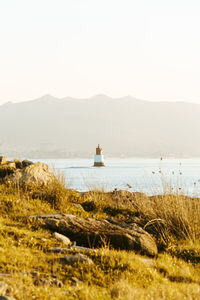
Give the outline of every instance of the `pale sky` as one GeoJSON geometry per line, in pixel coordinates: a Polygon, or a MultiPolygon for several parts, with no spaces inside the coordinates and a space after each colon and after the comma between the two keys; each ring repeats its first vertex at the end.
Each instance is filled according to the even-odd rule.
{"type": "Polygon", "coordinates": [[[98,94],[106,94],[112,97],[119,97],[129,95],[142,99],[160,101],[184,101],[200,103],[200,0],[194,0],[0,0],[0,104],[9,101],[17,102],[37,98],[45,94],[51,94],[59,98],[68,96],[75,97],[88,97],[98,94]]]}

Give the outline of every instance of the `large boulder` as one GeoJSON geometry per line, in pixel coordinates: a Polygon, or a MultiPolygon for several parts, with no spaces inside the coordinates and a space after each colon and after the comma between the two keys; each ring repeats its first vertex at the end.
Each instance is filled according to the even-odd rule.
{"type": "Polygon", "coordinates": [[[44,185],[50,183],[56,178],[52,171],[51,170],[48,165],[40,162],[36,162],[38,163],[31,164],[26,167],[22,169],[17,169],[13,174],[9,175],[6,179],[12,181],[13,183],[20,184],[25,184],[23,183],[31,184],[35,184],[44,185]]]}
{"type": "Polygon", "coordinates": [[[103,245],[107,243],[114,248],[119,249],[133,250],[141,254],[144,254],[150,256],[155,256],[157,253],[157,247],[152,237],[145,231],[140,227],[134,223],[128,224],[118,221],[111,219],[104,220],[100,220],[89,218],[81,218],[69,215],[65,215],[58,218],[54,217],[49,217],[41,219],[44,225],[48,228],[54,231],[56,231],[69,237],[72,241],[76,241],[80,245],[88,247],[99,246],[103,245]]]}

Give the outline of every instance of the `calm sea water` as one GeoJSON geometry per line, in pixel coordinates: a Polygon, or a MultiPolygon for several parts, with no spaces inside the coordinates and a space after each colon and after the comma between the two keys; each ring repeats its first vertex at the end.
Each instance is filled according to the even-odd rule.
{"type": "Polygon", "coordinates": [[[93,159],[41,159],[39,160],[46,163],[57,172],[62,172],[66,179],[66,183],[67,187],[75,189],[79,191],[86,191],[95,188],[104,188],[107,192],[116,189],[114,188],[143,192],[149,195],[158,194],[168,191],[172,191],[182,193],[193,196],[200,197],[200,158],[190,159],[148,159],[132,158],[124,159],[118,158],[113,159],[109,158],[105,160],[105,167],[93,167],[93,159]]]}

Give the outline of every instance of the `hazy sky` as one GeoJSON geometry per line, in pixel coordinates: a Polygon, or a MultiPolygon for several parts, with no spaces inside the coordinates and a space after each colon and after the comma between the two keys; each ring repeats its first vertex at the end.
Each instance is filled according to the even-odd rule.
{"type": "Polygon", "coordinates": [[[39,97],[47,93],[59,97],[71,96],[76,97],[87,97],[101,93],[116,97],[131,95],[141,99],[154,100],[180,100],[196,102],[200,102],[200,0],[194,0],[0,0],[0,103],[8,101],[22,101],[39,97]]]}

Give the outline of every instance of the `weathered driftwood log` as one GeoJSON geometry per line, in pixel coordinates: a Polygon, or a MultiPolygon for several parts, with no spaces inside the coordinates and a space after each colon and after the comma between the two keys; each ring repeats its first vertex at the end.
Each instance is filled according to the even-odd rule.
{"type": "Polygon", "coordinates": [[[145,231],[136,224],[128,224],[117,221],[106,219],[108,220],[100,220],[89,218],[80,218],[73,216],[68,215],[60,218],[44,218],[42,222],[44,223],[46,227],[52,230],[63,234],[69,237],[72,241],[76,241],[78,245],[89,247],[93,247],[100,246],[107,243],[111,246],[116,249],[120,249],[133,250],[141,254],[144,254],[150,256],[155,256],[157,253],[157,247],[152,237],[145,231]]]}

